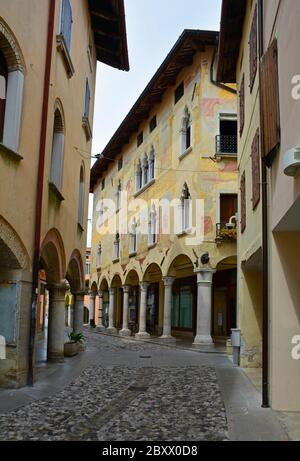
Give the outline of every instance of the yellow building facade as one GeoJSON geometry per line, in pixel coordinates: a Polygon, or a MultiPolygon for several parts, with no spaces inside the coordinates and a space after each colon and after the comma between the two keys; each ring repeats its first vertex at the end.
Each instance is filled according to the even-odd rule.
{"type": "Polygon", "coordinates": [[[89,176],[96,70],[97,59],[117,67],[128,70],[123,1],[108,2],[104,5],[91,8],[95,2],[76,0],[31,0],[24,2],[5,0],[0,5],[0,164],[1,185],[0,206],[0,334],[6,352],[0,361],[0,386],[19,387],[33,380],[38,332],[44,324],[45,313],[41,312],[46,298],[49,305],[47,358],[54,360],[64,360],[64,319],[65,292],[70,288],[75,299],[76,331],[82,328],[83,297],[85,292],[84,262],[85,258],[89,176]],[[103,31],[115,26],[115,43],[111,43],[103,31]],[[106,23],[108,12],[112,19],[106,23]]]}
{"type": "Polygon", "coordinates": [[[118,332],[122,335],[134,335],[138,338],[160,337],[166,341],[173,341],[177,338],[189,338],[196,346],[212,345],[213,339],[225,342],[235,324],[236,292],[236,244],[235,223],[237,203],[236,123],[236,96],[234,88],[216,85],[214,81],[214,61],[217,32],[185,31],[179,39],[102,153],[92,169],[90,190],[94,194],[91,289],[95,297],[99,295],[99,314],[98,327],[112,333],[118,332]]]}

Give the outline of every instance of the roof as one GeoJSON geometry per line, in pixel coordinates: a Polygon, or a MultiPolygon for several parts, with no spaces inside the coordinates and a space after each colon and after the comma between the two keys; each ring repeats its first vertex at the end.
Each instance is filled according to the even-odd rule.
{"type": "Polygon", "coordinates": [[[94,33],[94,37],[96,49],[97,60],[116,68],[127,71],[129,70],[129,65],[127,44],[124,0],[88,0],[89,10],[90,10],[92,27],[94,33]]]}
{"type": "Polygon", "coordinates": [[[168,88],[175,85],[178,74],[187,66],[192,64],[194,55],[197,51],[202,50],[205,45],[212,46],[216,46],[219,32],[213,31],[191,30],[186,29],[179,38],[170,52],[135,103],[105,148],[92,168],[91,173],[90,188],[91,192],[108,165],[121,151],[124,145],[128,143],[131,135],[138,131],[140,123],[147,120],[151,110],[154,105],[161,102],[163,95],[168,88]]]}
{"type": "Polygon", "coordinates": [[[219,43],[217,66],[217,81],[224,83],[236,83],[236,69],[243,29],[244,17],[245,19],[247,0],[223,0],[222,4],[221,21],[219,43]]]}

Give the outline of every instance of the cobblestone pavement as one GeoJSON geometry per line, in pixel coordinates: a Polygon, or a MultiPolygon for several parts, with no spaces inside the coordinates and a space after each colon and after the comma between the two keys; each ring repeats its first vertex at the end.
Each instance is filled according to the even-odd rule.
{"type": "MultiPolygon", "coordinates": [[[[45,399],[38,400],[12,411],[0,415],[0,440],[77,440],[128,441],[132,440],[171,441],[228,440],[227,424],[224,406],[216,377],[214,366],[203,364],[196,366],[178,361],[178,364],[167,366],[159,363],[159,355],[169,354],[163,346],[140,343],[95,334],[90,336],[89,347],[98,348],[100,355],[115,354],[119,357],[123,353],[138,353],[141,360],[139,365],[133,360],[124,359],[124,363],[110,366],[101,362],[87,368],[76,378],[59,392],[45,399]],[[156,355],[155,366],[151,360],[151,354],[156,355]]],[[[190,352],[193,357],[197,355],[190,352]]]]}

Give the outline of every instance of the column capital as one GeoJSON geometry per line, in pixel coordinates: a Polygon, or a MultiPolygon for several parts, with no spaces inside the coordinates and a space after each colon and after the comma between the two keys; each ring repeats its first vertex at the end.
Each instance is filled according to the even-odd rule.
{"type": "Polygon", "coordinates": [[[150,284],[149,282],[141,282],[140,285],[141,290],[143,291],[147,291],[148,288],[150,284]]]}
{"type": "Polygon", "coordinates": [[[163,277],[163,279],[162,279],[164,283],[165,286],[172,286],[174,281],[177,278],[173,276],[165,276],[167,277],[163,277]]]}
{"type": "Polygon", "coordinates": [[[104,292],[101,290],[98,291],[98,296],[99,298],[103,298],[104,292]]]}
{"type": "Polygon", "coordinates": [[[128,293],[130,289],[130,286],[128,285],[123,285],[122,288],[124,293],[128,293]]]}
{"type": "Polygon", "coordinates": [[[83,298],[86,294],[87,296],[87,291],[79,291],[77,292],[72,292],[73,295],[77,297],[82,296],[83,298]]]}
{"type": "Polygon", "coordinates": [[[50,292],[52,296],[55,300],[57,300],[61,298],[64,299],[66,291],[70,290],[70,286],[67,280],[63,280],[59,283],[55,283],[47,285],[47,288],[50,292]]]}
{"type": "Polygon", "coordinates": [[[115,295],[115,288],[111,287],[110,289],[109,287],[109,294],[113,296],[115,295]]]}
{"type": "Polygon", "coordinates": [[[216,269],[208,268],[199,268],[201,269],[197,269],[194,271],[197,276],[197,284],[210,285],[213,283],[213,276],[216,272],[216,269]]]}

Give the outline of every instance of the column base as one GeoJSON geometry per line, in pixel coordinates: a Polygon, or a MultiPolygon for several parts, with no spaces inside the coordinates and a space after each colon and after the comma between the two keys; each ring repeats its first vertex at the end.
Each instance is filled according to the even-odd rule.
{"type": "Polygon", "coordinates": [[[106,329],[102,324],[100,327],[100,325],[96,327],[96,330],[101,332],[102,331],[106,331],[106,329]]]}
{"type": "Polygon", "coordinates": [[[176,343],[176,338],[170,335],[163,335],[157,339],[159,339],[159,341],[166,343],[176,343]]]}
{"type": "Polygon", "coordinates": [[[131,336],[131,330],[127,329],[122,329],[121,331],[120,329],[119,335],[122,337],[127,337],[131,336]]]}
{"type": "Polygon", "coordinates": [[[139,332],[135,334],[135,338],[138,339],[142,340],[146,339],[150,339],[151,337],[149,333],[145,332],[139,332]]]}
{"type": "Polygon", "coordinates": [[[214,344],[211,336],[209,335],[197,335],[194,340],[193,346],[214,346],[214,344]]]}
{"type": "Polygon", "coordinates": [[[112,335],[116,335],[117,333],[117,329],[114,327],[109,327],[106,329],[106,333],[112,335]]]}
{"type": "Polygon", "coordinates": [[[49,354],[47,358],[47,361],[54,363],[63,363],[64,361],[64,355],[49,354]]]}

